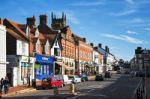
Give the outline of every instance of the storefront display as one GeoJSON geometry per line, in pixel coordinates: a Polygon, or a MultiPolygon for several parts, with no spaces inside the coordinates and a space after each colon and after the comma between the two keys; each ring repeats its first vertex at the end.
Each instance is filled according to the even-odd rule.
{"type": "Polygon", "coordinates": [[[36,55],[35,58],[36,58],[36,62],[34,68],[35,66],[35,75],[36,79],[41,80],[44,78],[46,78],[52,76],[54,74],[54,70],[55,66],[54,67],[55,63],[54,65],[55,58],[53,57],[41,55],[36,55]]]}

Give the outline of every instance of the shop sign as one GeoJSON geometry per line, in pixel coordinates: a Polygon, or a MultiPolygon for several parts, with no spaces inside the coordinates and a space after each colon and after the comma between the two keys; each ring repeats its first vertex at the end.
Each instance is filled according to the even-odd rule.
{"type": "Polygon", "coordinates": [[[36,57],[36,62],[43,63],[43,62],[46,63],[52,63],[56,60],[55,57],[46,56],[40,55],[39,55],[34,56],[36,57]]]}
{"type": "Polygon", "coordinates": [[[27,56],[22,56],[21,62],[28,62],[29,61],[27,56]]]}

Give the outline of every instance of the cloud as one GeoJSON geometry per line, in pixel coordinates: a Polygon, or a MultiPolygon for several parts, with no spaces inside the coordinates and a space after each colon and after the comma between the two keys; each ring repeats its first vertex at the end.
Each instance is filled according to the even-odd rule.
{"type": "Polygon", "coordinates": [[[150,28],[146,28],[143,30],[150,31],[150,28]]]}
{"type": "Polygon", "coordinates": [[[74,24],[79,24],[80,22],[75,16],[73,12],[70,10],[65,10],[61,11],[57,10],[52,10],[54,11],[49,11],[46,13],[49,13],[51,15],[52,12],[55,13],[53,14],[59,17],[63,16],[62,15],[62,13],[63,11],[66,15],[67,21],[69,21],[74,24]]]}
{"type": "Polygon", "coordinates": [[[138,34],[138,33],[134,31],[129,30],[128,29],[127,34],[138,34]]]}
{"type": "Polygon", "coordinates": [[[132,10],[126,10],[119,13],[111,13],[112,16],[126,16],[136,12],[136,10],[134,9],[132,10]]]}
{"type": "Polygon", "coordinates": [[[130,23],[132,23],[136,24],[140,23],[140,24],[145,22],[143,19],[139,18],[135,18],[131,20],[130,23]]]}
{"type": "Polygon", "coordinates": [[[67,19],[71,22],[75,24],[79,24],[80,23],[78,19],[72,14],[67,13],[67,19]]]}
{"type": "Polygon", "coordinates": [[[134,0],[125,0],[126,2],[132,5],[135,4],[134,0]]]}
{"type": "Polygon", "coordinates": [[[118,36],[110,34],[103,34],[102,36],[109,38],[112,38],[113,39],[125,41],[133,44],[142,44],[144,42],[142,40],[138,39],[125,35],[118,35],[118,36]]]}
{"type": "Polygon", "coordinates": [[[90,2],[85,1],[87,2],[80,2],[69,4],[71,6],[97,6],[103,4],[103,0],[96,0],[98,1],[90,2]]]}

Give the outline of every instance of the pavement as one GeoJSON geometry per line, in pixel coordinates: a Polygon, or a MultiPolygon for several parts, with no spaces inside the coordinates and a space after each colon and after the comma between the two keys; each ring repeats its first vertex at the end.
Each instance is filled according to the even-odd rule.
{"type": "Polygon", "coordinates": [[[6,94],[2,93],[2,97],[14,96],[20,93],[24,93],[34,91],[36,91],[36,89],[32,87],[28,87],[27,85],[24,85],[22,86],[10,87],[8,93],[6,94]]]}
{"type": "Polygon", "coordinates": [[[146,89],[147,99],[150,99],[150,77],[147,77],[146,80],[146,89]]]}

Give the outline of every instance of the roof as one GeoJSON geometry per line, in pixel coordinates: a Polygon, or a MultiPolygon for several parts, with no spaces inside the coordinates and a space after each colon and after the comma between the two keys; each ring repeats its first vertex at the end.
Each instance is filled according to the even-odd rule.
{"type": "Polygon", "coordinates": [[[20,25],[21,27],[22,25],[17,23],[13,21],[8,19],[4,19],[4,25],[8,28],[12,28],[14,31],[15,32],[24,37],[24,38],[28,40],[28,37],[27,37],[25,32],[20,29],[20,25]],[[7,25],[7,21],[10,25],[11,23],[11,26],[7,25]],[[10,27],[13,26],[15,28],[10,27]],[[5,22],[6,22],[6,23],[5,24],[5,22]],[[15,31],[15,30],[16,30],[17,31],[15,31]]]}
{"type": "Polygon", "coordinates": [[[77,41],[83,41],[84,43],[84,38],[81,37],[77,35],[73,34],[72,34],[76,42],[77,41]]]}
{"type": "Polygon", "coordinates": [[[7,32],[8,33],[14,37],[15,38],[20,40],[27,41],[25,39],[18,34],[13,30],[9,28],[6,28],[7,32]]]}
{"type": "Polygon", "coordinates": [[[58,32],[57,31],[53,31],[51,28],[44,24],[38,26],[39,32],[41,32],[43,34],[57,34],[58,32]]]}

